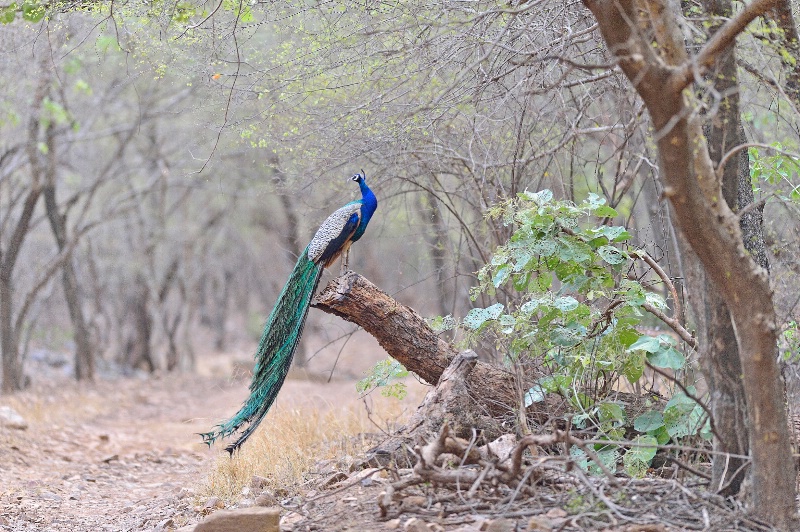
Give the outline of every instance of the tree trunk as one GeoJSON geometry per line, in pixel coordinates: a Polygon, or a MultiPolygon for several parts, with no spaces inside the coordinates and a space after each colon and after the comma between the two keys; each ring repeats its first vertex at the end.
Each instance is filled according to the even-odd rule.
{"type": "MultiPolygon", "coordinates": [[[[709,405],[715,421],[714,450],[743,456],[749,454],[748,423],[744,386],[738,346],[732,321],[727,305],[701,266],[692,268],[700,273],[691,291],[691,301],[700,303],[695,306],[702,349],[700,361],[709,389],[709,405]]],[[[705,129],[710,157],[716,168],[727,152],[744,142],[744,133],[740,119],[737,71],[735,49],[732,44],[720,54],[715,67],[709,76],[721,98],[716,114],[710,118],[710,123],[705,129]]],[[[730,209],[737,210],[741,207],[739,197],[748,189],[752,198],[749,173],[749,159],[746,150],[741,150],[722,168],[721,186],[724,198],[730,209]]],[[[725,495],[737,495],[745,477],[745,459],[731,458],[713,460],[711,488],[725,495]]],[[[730,0],[704,0],[704,5],[709,14],[720,18],[729,18],[733,12],[730,0]]],[[[747,241],[759,238],[753,233],[761,231],[760,225],[743,234],[745,247],[749,249],[747,241]]],[[[709,28],[709,34],[713,36],[721,24],[717,24],[709,28]]],[[[686,253],[687,257],[697,260],[695,253],[686,253]]]]}
{"type": "Polygon", "coordinates": [[[793,17],[791,4],[790,0],[778,0],[770,15],[775,22],[780,31],[774,33],[773,37],[779,42],[783,49],[780,55],[784,68],[785,75],[784,90],[795,107],[796,111],[800,112],[800,60],[800,37],[793,17]]]}
{"type": "Polygon", "coordinates": [[[11,279],[3,267],[0,271],[0,349],[2,349],[2,393],[9,393],[23,389],[22,366],[19,354],[19,348],[16,334],[12,324],[12,313],[13,287],[11,279]]]}
{"type": "Polygon", "coordinates": [[[447,263],[447,247],[449,240],[444,222],[440,210],[437,199],[434,194],[430,193],[426,195],[419,194],[417,206],[425,225],[431,229],[423,233],[429,250],[438,291],[438,299],[439,313],[443,316],[454,313],[455,298],[453,289],[454,277],[449,270],[447,263]]]}
{"type": "MultiPolygon", "coordinates": [[[[754,0],[717,32],[691,61],[685,61],[677,68],[666,65],[657,57],[639,29],[639,14],[633,0],[583,0],[597,19],[602,36],[623,72],[643,99],[654,125],[666,195],[675,209],[677,222],[705,268],[707,275],[726,303],[733,319],[740,354],[750,426],[750,447],[753,460],[752,475],[752,506],[755,513],[784,529],[791,529],[795,516],[795,473],[783,399],[782,384],[776,361],[777,325],[767,273],[745,250],[738,219],[724,201],[721,186],[710,159],[700,124],[688,119],[692,111],[683,92],[696,75],[709,67],[751,20],[774,5],[775,0],[754,0]]],[[[658,24],[670,24],[672,13],[662,5],[650,11],[661,45],[670,50],[685,49],[682,41],[675,38],[673,33],[658,34],[658,24]]]]}
{"type": "Polygon", "coordinates": [[[181,320],[181,303],[177,304],[176,314],[171,321],[168,300],[173,286],[178,285],[179,293],[183,292],[180,286],[179,275],[180,259],[176,256],[169,265],[159,288],[158,297],[158,306],[160,314],[162,327],[167,340],[166,367],[167,371],[172,371],[178,368],[180,361],[180,356],[176,336],[177,330],[181,320]]]}
{"type": "MultiPolygon", "coordinates": [[[[95,367],[93,346],[91,344],[88,328],[84,316],[81,303],[80,290],[72,259],[70,255],[64,259],[62,266],[62,284],[75,339],[75,376],[77,380],[93,380],[95,367]]],[[[45,205],[48,219],[60,253],[67,248],[66,216],[60,213],[56,199],[56,190],[54,176],[50,175],[43,190],[45,205]]]]}
{"type": "Polygon", "coordinates": [[[24,378],[19,349],[19,332],[14,322],[13,307],[14,290],[13,281],[13,272],[21,247],[28,232],[29,224],[42,189],[39,184],[34,180],[29,190],[7,249],[3,250],[2,257],[0,261],[0,350],[2,350],[2,365],[3,369],[2,392],[8,393],[24,389],[24,378]]]}
{"type": "Polygon", "coordinates": [[[143,368],[151,373],[155,371],[156,367],[152,357],[151,339],[152,333],[152,318],[149,311],[149,291],[147,283],[141,274],[137,274],[134,291],[130,301],[129,310],[132,314],[133,329],[128,337],[125,346],[125,366],[130,369],[143,368]]]}

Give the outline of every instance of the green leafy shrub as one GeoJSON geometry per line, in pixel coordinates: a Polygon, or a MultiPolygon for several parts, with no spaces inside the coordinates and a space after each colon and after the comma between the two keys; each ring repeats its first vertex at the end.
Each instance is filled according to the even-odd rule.
{"type": "MultiPolygon", "coordinates": [[[[618,213],[595,194],[580,204],[556,200],[550,191],[520,193],[518,198],[492,207],[487,215],[513,228],[509,241],[496,249],[489,263],[478,272],[478,285],[470,292],[473,300],[484,294],[505,302],[471,310],[458,324],[452,317],[434,318],[431,323],[436,331],[459,327],[465,348],[482,341],[492,341],[508,365],[521,365],[526,375],[534,375],[533,383],[524,395],[524,407],[544,400],[547,394],[558,393],[570,403],[572,424],[580,428],[594,427],[602,439],[623,440],[631,423],[639,433],[627,454],[615,444],[598,445],[595,450],[600,460],[612,470],[620,460],[630,475],[640,476],[646,470],[659,443],[697,433],[704,425],[703,408],[681,392],[672,398],[662,412],[652,410],[630,421],[623,407],[608,398],[623,379],[632,384],[639,381],[648,363],[655,367],[677,371],[685,369],[686,359],[674,338],[666,333],[651,338],[634,328],[653,313],[668,311],[667,303],[642,276],[637,275],[635,265],[645,257],[644,253],[625,244],[632,237],[624,227],[592,224],[591,220],[615,218],[618,213]]],[[[577,462],[592,472],[599,467],[575,449],[577,462]]]]}

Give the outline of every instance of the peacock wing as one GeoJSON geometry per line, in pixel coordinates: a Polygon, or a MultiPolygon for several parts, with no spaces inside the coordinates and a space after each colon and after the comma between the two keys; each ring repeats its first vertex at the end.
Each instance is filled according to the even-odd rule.
{"type": "Polygon", "coordinates": [[[329,264],[342,250],[344,245],[357,229],[360,221],[361,213],[361,201],[356,201],[347,204],[330,215],[320,226],[308,247],[308,258],[315,263],[329,264]]]}

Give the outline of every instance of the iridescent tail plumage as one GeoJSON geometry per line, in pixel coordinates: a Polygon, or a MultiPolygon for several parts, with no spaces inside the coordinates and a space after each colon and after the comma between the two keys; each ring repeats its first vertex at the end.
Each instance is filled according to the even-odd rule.
{"type": "Polygon", "coordinates": [[[225,438],[241,431],[237,440],[227,446],[226,450],[231,454],[243,444],[260,424],[274,402],[288,372],[304,326],[312,298],[321,278],[323,267],[309,260],[307,248],[301,255],[296,264],[268,319],[255,356],[256,363],[250,388],[250,395],[237,414],[230,419],[215,426],[211,432],[201,434],[204,442],[211,446],[219,438],[225,438]]]}

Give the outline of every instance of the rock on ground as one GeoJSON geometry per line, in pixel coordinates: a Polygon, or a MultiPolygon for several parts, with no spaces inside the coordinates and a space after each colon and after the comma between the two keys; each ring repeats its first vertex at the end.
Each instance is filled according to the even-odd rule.
{"type": "Polygon", "coordinates": [[[0,406],[0,426],[12,429],[21,430],[25,430],[29,427],[27,421],[17,412],[12,408],[8,406],[0,406]]]}
{"type": "Polygon", "coordinates": [[[233,510],[220,510],[211,515],[193,529],[193,532],[280,532],[279,527],[280,510],[278,508],[250,507],[233,510]]]}

